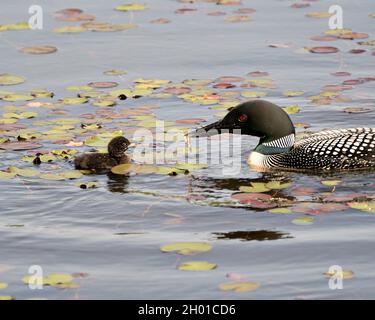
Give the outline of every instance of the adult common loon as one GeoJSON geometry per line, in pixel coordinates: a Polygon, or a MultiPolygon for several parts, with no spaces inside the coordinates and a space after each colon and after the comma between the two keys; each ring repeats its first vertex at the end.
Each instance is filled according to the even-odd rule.
{"type": "Polygon", "coordinates": [[[129,140],[122,136],[117,136],[110,141],[108,145],[108,153],[89,153],[83,154],[75,158],[74,162],[76,169],[91,169],[99,171],[108,170],[117,165],[130,162],[130,157],[125,154],[125,152],[131,144],[129,140]]]}
{"type": "Polygon", "coordinates": [[[253,100],[239,105],[231,109],[227,115],[221,120],[196,130],[194,136],[209,136],[225,132],[256,136],[260,138],[259,142],[248,158],[248,164],[255,169],[261,170],[276,169],[298,171],[305,170],[309,171],[322,170],[326,171],[333,170],[347,170],[375,168],[375,128],[353,128],[321,131],[299,141],[295,142],[295,128],[287,113],[281,108],[270,102],[262,100],[253,100]]]}

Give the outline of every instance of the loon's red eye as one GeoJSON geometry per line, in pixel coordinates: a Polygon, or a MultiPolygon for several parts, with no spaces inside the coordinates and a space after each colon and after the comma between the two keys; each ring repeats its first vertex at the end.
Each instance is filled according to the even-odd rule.
{"type": "Polygon", "coordinates": [[[247,115],[245,114],[241,114],[238,119],[240,123],[241,122],[245,122],[247,119],[247,115]]]}

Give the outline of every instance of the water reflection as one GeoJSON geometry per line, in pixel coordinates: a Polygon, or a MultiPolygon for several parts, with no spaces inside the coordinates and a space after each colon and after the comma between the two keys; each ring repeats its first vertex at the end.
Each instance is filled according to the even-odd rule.
{"type": "Polygon", "coordinates": [[[260,241],[271,240],[290,239],[295,238],[288,233],[279,231],[263,230],[258,230],[256,231],[238,231],[222,232],[224,233],[218,232],[214,232],[215,238],[219,240],[230,240],[237,239],[243,241],[260,241]]]}

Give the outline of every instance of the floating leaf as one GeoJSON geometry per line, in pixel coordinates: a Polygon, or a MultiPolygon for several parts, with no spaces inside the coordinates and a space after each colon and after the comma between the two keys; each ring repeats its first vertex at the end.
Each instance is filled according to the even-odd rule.
{"type": "Polygon", "coordinates": [[[0,301],[3,300],[15,300],[15,297],[8,295],[0,295],[0,301]]]}
{"type": "Polygon", "coordinates": [[[60,174],[44,173],[46,174],[42,174],[41,173],[40,178],[45,180],[60,181],[65,180],[66,178],[60,174]]]}
{"type": "Polygon", "coordinates": [[[8,287],[8,284],[3,282],[0,282],[0,289],[4,289],[8,287]]]}
{"type": "Polygon", "coordinates": [[[21,52],[29,54],[48,54],[53,53],[57,51],[57,49],[56,47],[44,45],[45,46],[39,46],[25,47],[20,49],[21,52]]]}
{"type": "Polygon", "coordinates": [[[239,190],[242,192],[247,192],[254,193],[252,192],[257,193],[266,192],[270,191],[270,188],[267,187],[265,183],[255,182],[251,182],[251,186],[240,186],[239,190]]]}
{"type": "Polygon", "coordinates": [[[329,278],[334,277],[341,277],[346,280],[351,279],[354,277],[354,272],[350,270],[342,270],[342,272],[339,271],[335,272],[325,272],[324,275],[329,278]]]}
{"type": "Polygon", "coordinates": [[[11,150],[16,151],[29,150],[38,148],[42,147],[42,145],[37,143],[27,142],[8,142],[6,143],[0,144],[0,149],[11,150]]]}
{"type": "Polygon", "coordinates": [[[284,96],[291,97],[302,96],[304,93],[304,91],[291,91],[287,90],[289,91],[284,91],[283,94],[284,96]]]}
{"type": "Polygon", "coordinates": [[[72,171],[68,171],[60,173],[60,175],[67,179],[78,179],[82,177],[83,176],[81,172],[78,170],[70,170],[72,171]]]}
{"type": "Polygon", "coordinates": [[[65,98],[61,100],[61,103],[69,105],[80,104],[86,103],[88,100],[85,98],[65,98]]]}
{"type": "Polygon", "coordinates": [[[175,165],[175,168],[183,170],[197,170],[206,168],[209,166],[206,164],[197,164],[191,163],[193,164],[187,163],[179,163],[175,165]]]}
{"type": "Polygon", "coordinates": [[[65,27],[61,27],[53,29],[53,32],[60,33],[78,33],[86,31],[86,28],[85,28],[81,26],[63,26],[65,27]]]}
{"type": "Polygon", "coordinates": [[[300,112],[301,109],[300,108],[298,105],[293,105],[285,107],[283,109],[286,113],[290,114],[294,114],[300,112]]]}
{"type": "Polygon", "coordinates": [[[343,112],[350,113],[367,113],[372,111],[371,109],[362,107],[348,107],[343,109],[343,112]]]}
{"type": "Polygon", "coordinates": [[[339,49],[335,47],[323,46],[321,47],[316,47],[308,48],[308,50],[312,53],[324,54],[331,53],[336,53],[340,50],[339,49]]]}
{"type": "Polygon", "coordinates": [[[245,91],[241,93],[241,97],[242,96],[246,98],[258,98],[263,97],[267,94],[266,92],[254,91],[245,91]]]}
{"type": "Polygon", "coordinates": [[[18,101],[29,101],[34,99],[35,97],[31,95],[15,94],[11,94],[4,96],[2,99],[5,101],[13,102],[18,101]]]}
{"type": "Polygon", "coordinates": [[[310,217],[301,217],[299,218],[293,219],[292,222],[293,224],[298,225],[309,225],[313,224],[314,218],[310,217]]]}
{"type": "Polygon", "coordinates": [[[357,209],[366,212],[375,212],[375,201],[370,201],[366,202],[349,202],[347,203],[349,207],[354,208],[352,209],[357,209]]]}
{"type": "Polygon", "coordinates": [[[128,4],[120,5],[115,8],[115,10],[122,11],[138,11],[145,10],[146,8],[146,6],[142,4],[136,3],[131,3],[133,4],[128,4]]]}
{"type": "Polygon", "coordinates": [[[225,291],[234,291],[238,293],[255,291],[256,290],[260,287],[260,284],[255,282],[231,282],[227,283],[223,283],[219,285],[220,290],[225,291]]]}
{"type": "Polygon", "coordinates": [[[329,18],[334,14],[327,12],[320,12],[316,11],[318,12],[312,12],[305,14],[306,17],[315,18],[321,18],[326,19],[324,18],[329,18]]]}
{"type": "Polygon", "coordinates": [[[322,184],[328,186],[335,186],[340,184],[342,182],[339,180],[325,180],[321,181],[322,184]]]}
{"type": "Polygon", "coordinates": [[[206,242],[175,242],[177,243],[173,243],[160,247],[160,250],[164,252],[177,252],[178,254],[185,255],[189,255],[199,253],[207,252],[211,250],[212,249],[212,245],[206,242]]]}
{"type": "Polygon", "coordinates": [[[30,168],[24,169],[19,168],[12,166],[13,167],[9,167],[9,171],[14,174],[23,177],[34,177],[39,175],[39,171],[30,168]]]}
{"type": "Polygon", "coordinates": [[[178,265],[177,269],[180,270],[199,271],[203,271],[212,270],[216,268],[217,266],[217,264],[212,263],[204,261],[188,261],[190,262],[185,262],[179,265],[178,265]]]}
{"type": "Polygon", "coordinates": [[[251,20],[250,16],[244,15],[239,15],[237,16],[229,16],[225,18],[225,21],[232,23],[247,22],[251,20]]]}
{"type": "Polygon", "coordinates": [[[112,69],[114,70],[108,70],[103,72],[103,74],[110,76],[116,76],[125,75],[126,73],[125,71],[121,70],[116,70],[112,69]]]}
{"type": "Polygon", "coordinates": [[[291,184],[293,183],[284,183],[280,181],[278,181],[274,180],[276,181],[271,181],[265,184],[265,187],[269,189],[281,189],[288,188],[293,185],[291,184]]]}
{"type": "Polygon", "coordinates": [[[22,83],[25,81],[25,78],[18,76],[17,76],[10,74],[6,73],[4,74],[0,74],[0,86],[10,85],[14,85],[22,83]]]}
{"type": "Polygon", "coordinates": [[[0,180],[7,180],[11,179],[15,177],[15,174],[11,172],[0,171],[0,180]]]}
{"type": "Polygon", "coordinates": [[[287,208],[275,208],[273,209],[268,210],[270,211],[268,212],[273,213],[288,214],[293,212],[289,209],[287,208]]]}

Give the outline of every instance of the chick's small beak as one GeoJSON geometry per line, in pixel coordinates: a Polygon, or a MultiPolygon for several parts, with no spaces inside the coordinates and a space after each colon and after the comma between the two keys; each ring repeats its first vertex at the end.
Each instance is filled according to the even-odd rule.
{"type": "Polygon", "coordinates": [[[221,134],[221,130],[223,129],[222,124],[222,120],[215,122],[205,126],[197,129],[189,133],[188,132],[188,136],[193,137],[207,137],[219,134],[221,134]]]}

